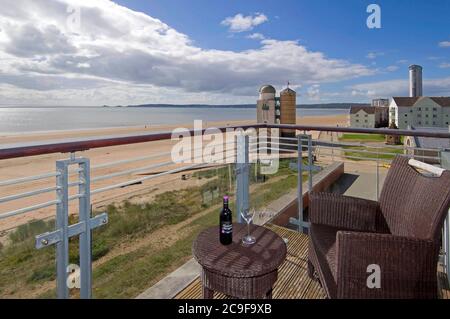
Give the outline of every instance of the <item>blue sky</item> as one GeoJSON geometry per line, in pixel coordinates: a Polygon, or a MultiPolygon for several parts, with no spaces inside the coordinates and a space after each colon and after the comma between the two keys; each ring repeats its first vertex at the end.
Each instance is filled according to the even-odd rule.
{"type": "Polygon", "coordinates": [[[304,103],[351,102],[366,102],[373,98],[407,94],[408,64],[421,64],[424,68],[424,93],[428,95],[450,95],[450,1],[443,0],[419,1],[414,0],[378,1],[347,0],[343,1],[319,0],[310,1],[292,0],[269,1],[255,0],[192,0],[188,1],[172,0],[118,0],[113,3],[107,0],[85,1],[80,8],[81,26],[79,32],[71,33],[65,30],[56,14],[75,1],[69,0],[46,0],[54,10],[47,9],[43,0],[37,0],[32,9],[25,1],[17,0],[9,4],[17,9],[42,12],[47,18],[35,23],[14,17],[3,8],[0,13],[10,19],[9,25],[18,24],[15,28],[0,25],[0,46],[4,45],[0,58],[7,70],[23,63],[23,66],[0,78],[0,83],[8,86],[3,92],[5,100],[17,103],[27,90],[31,90],[37,104],[49,102],[49,96],[56,96],[58,103],[68,104],[113,103],[111,99],[125,104],[144,103],[252,103],[255,99],[259,85],[272,82],[279,90],[289,80],[301,96],[299,101],[304,103]],[[365,23],[369,15],[365,9],[373,2],[381,7],[381,29],[369,29],[365,23]],[[19,47],[30,34],[39,34],[46,45],[40,48],[19,47]],[[22,72],[20,81],[15,77],[22,72]]]}
{"type": "MultiPolygon", "coordinates": [[[[135,10],[146,12],[189,36],[199,46],[203,48],[239,51],[259,47],[259,43],[245,37],[249,34],[256,32],[278,40],[297,40],[311,50],[322,52],[330,57],[344,59],[357,63],[372,65],[377,68],[399,67],[396,71],[384,72],[373,77],[376,81],[408,77],[408,64],[419,64],[425,67],[424,76],[432,78],[450,75],[450,68],[439,67],[446,62],[450,62],[450,50],[437,45],[444,40],[450,41],[450,1],[442,0],[421,1],[413,0],[389,0],[381,1],[347,0],[343,1],[323,0],[306,1],[302,0],[263,1],[259,0],[195,0],[185,1],[173,0],[157,1],[123,0],[117,2],[135,10]],[[238,14],[250,15],[257,12],[264,13],[270,20],[248,32],[231,33],[220,23],[226,17],[238,14]],[[367,5],[377,3],[381,8],[382,29],[367,29],[366,21],[370,14],[366,12],[367,5]],[[368,58],[369,53],[375,53],[376,58],[368,58]]],[[[360,83],[360,79],[348,83],[360,83]]]]}

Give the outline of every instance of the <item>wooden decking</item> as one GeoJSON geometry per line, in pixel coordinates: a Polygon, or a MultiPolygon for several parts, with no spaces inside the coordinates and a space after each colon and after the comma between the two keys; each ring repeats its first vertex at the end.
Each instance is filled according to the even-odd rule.
{"type": "MultiPolygon", "coordinates": [[[[277,233],[283,238],[288,238],[288,255],[286,260],[279,269],[279,278],[275,285],[273,293],[273,298],[278,299],[323,299],[326,297],[324,292],[318,282],[312,280],[308,277],[306,268],[308,236],[288,229],[270,224],[265,226],[277,233]]],[[[175,299],[200,299],[202,295],[200,278],[197,278],[177,295],[176,294],[175,299]]],[[[446,299],[450,299],[450,288],[448,283],[446,274],[438,270],[439,298],[446,299]]],[[[224,294],[215,293],[215,299],[224,299],[227,298],[224,294]]]]}
{"type": "MultiPolygon", "coordinates": [[[[275,285],[273,293],[273,298],[278,299],[321,299],[325,298],[325,293],[317,282],[312,280],[308,277],[306,268],[308,236],[288,229],[273,225],[267,225],[266,227],[270,228],[284,238],[288,238],[288,255],[286,260],[279,269],[279,277],[275,285]]],[[[179,299],[200,299],[202,296],[200,279],[197,278],[174,298],[179,299]]],[[[227,298],[224,295],[216,293],[215,298],[220,299],[227,298]]]]}

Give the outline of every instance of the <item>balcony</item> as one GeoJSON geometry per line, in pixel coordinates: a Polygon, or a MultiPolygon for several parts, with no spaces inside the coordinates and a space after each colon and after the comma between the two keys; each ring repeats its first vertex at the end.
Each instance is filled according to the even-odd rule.
{"type": "MultiPolygon", "coordinates": [[[[273,293],[274,298],[302,299],[325,298],[325,293],[317,281],[310,279],[307,274],[307,225],[299,221],[308,219],[309,194],[310,190],[336,193],[376,200],[379,196],[392,159],[397,155],[432,161],[437,166],[446,166],[449,150],[437,149],[427,152],[409,147],[384,145],[384,134],[427,136],[450,138],[449,134],[418,131],[289,126],[297,131],[297,137],[279,137],[273,132],[285,126],[273,125],[266,141],[259,135],[218,142],[223,147],[221,156],[206,163],[195,159],[203,156],[208,144],[193,147],[189,163],[173,163],[170,152],[176,141],[171,141],[171,133],[99,138],[74,141],[53,141],[36,145],[8,145],[0,149],[0,159],[2,164],[0,210],[1,241],[0,256],[0,297],[5,298],[79,298],[129,298],[150,296],[152,288],[165,283],[171,285],[170,274],[191,260],[191,243],[201,231],[216,224],[221,194],[230,194],[235,220],[239,220],[238,210],[243,207],[256,209],[255,223],[269,228],[287,240],[288,257],[281,267],[273,293]],[[36,161],[46,162],[47,170],[28,176],[19,169],[10,170],[13,161],[20,168],[36,161]],[[119,158],[114,153],[119,147],[130,149],[130,156],[119,158]],[[269,169],[277,158],[277,169],[270,174],[262,174],[269,169]]],[[[443,228],[442,249],[437,276],[440,285],[439,296],[448,299],[448,228],[443,228]]],[[[166,298],[201,298],[199,276],[186,277],[166,298]]],[[[189,131],[193,135],[209,135],[204,131],[189,131]]],[[[253,127],[264,130],[266,125],[253,127]]],[[[215,298],[226,297],[216,293],[215,298]]]]}
{"type": "MultiPolygon", "coordinates": [[[[279,270],[279,277],[274,287],[273,298],[278,299],[326,299],[326,294],[317,280],[312,280],[308,277],[306,264],[307,260],[308,236],[286,228],[274,225],[268,225],[267,227],[274,231],[282,237],[288,239],[288,257],[279,270]]],[[[176,299],[202,299],[201,281],[199,277],[196,278],[173,297],[176,299]]],[[[441,267],[438,270],[438,296],[442,299],[450,299],[450,289],[448,283],[446,274],[441,267]]],[[[213,298],[222,299],[229,298],[222,294],[218,293],[213,298]]],[[[146,298],[145,292],[139,298],[146,298]]]]}

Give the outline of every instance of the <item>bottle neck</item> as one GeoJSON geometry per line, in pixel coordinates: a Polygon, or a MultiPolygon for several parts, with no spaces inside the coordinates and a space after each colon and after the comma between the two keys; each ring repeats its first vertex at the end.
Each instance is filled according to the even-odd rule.
{"type": "Polygon", "coordinates": [[[229,204],[229,201],[228,200],[224,200],[223,202],[223,206],[224,208],[228,208],[229,204]]]}

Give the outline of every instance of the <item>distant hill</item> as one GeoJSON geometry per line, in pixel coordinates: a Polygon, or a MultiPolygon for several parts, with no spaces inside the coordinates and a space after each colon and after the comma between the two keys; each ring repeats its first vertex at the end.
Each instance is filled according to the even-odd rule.
{"type": "MultiPolygon", "coordinates": [[[[181,107],[192,108],[256,108],[256,104],[251,104],[229,105],[223,105],[189,104],[182,105],[170,104],[145,104],[141,105],[131,105],[126,107],[145,107],[150,108],[154,107],[163,108],[177,108],[181,107]]],[[[297,105],[297,108],[314,109],[314,108],[331,109],[348,109],[353,106],[368,106],[371,104],[359,103],[328,103],[324,104],[303,104],[297,105]]]]}
{"type": "Polygon", "coordinates": [[[305,104],[297,105],[297,108],[316,108],[335,109],[349,109],[353,106],[370,106],[370,104],[364,103],[326,103],[324,104],[305,104]]]}

